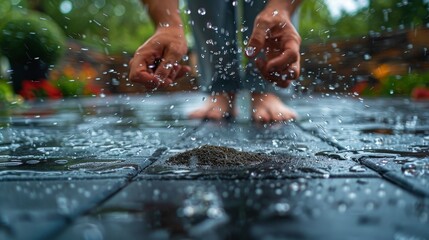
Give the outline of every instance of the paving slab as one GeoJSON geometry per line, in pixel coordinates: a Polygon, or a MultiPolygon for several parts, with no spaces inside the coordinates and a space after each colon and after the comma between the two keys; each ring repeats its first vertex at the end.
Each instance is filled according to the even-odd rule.
{"type": "Polygon", "coordinates": [[[304,131],[294,123],[289,123],[258,125],[250,123],[206,122],[185,138],[168,148],[158,160],[140,174],[152,179],[167,178],[179,179],[218,178],[289,178],[312,177],[378,177],[379,175],[363,166],[359,167],[359,163],[351,160],[345,160],[331,159],[325,156],[319,156],[319,152],[335,151],[335,148],[304,131]],[[236,167],[228,166],[223,167],[209,166],[173,165],[168,162],[169,158],[188,150],[200,147],[205,145],[229,147],[241,151],[262,154],[271,160],[257,165],[236,167]]]}
{"type": "Polygon", "coordinates": [[[81,239],[87,234],[96,236],[102,239],[132,238],[136,236],[144,236],[149,239],[188,239],[197,238],[220,239],[275,239],[279,238],[302,239],[427,239],[429,235],[427,230],[429,207],[427,200],[416,197],[381,179],[299,179],[269,180],[239,180],[229,181],[217,180],[211,181],[179,180],[151,180],[141,179],[133,183],[88,216],[81,218],[60,235],[58,239],[81,239]]]}
{"type": "Polygon", "coordinates": [[[405,99],[379,99],[361,100],[350,98],[339,98],[336,103],[331,102],[335,99],[326,99],[320,100],[327,104],[317,108],[311,108],[311,105],[304,105],[299,107],[300,111],[306,112],[300,124],[302,128],[314,134],[340,148],[350,150],[376,149],[399,150],[408,151],[416,148],[427,147],[429,143],[429,102],[424,102],[412,101],[405,99]]]}
{"type": "MultiPolygon", "coordinates": [[[[26,108],[18,110],[8,117],[0,117],[0,191],[5,195],[0,195],[0,239],[115,239],[119,238],[180,239],[200,238],[221,239],[237,238],[254,239],[273,239],[286,237],[292,239],[429,239],[428,224],[428,148],[429,104],[401,99],[361,99],[357,97],[329,96],[325,95],[294,98],[288,103],[301,115],[297,121],[278,124],[256,124],[250,121],[250,110],[248,105],[239,106],[240,116],[229,121],[215,122],[203,122],[187,119],[187,113],[202,104],[202,94],[178,93],[135,96],[131,97],[123,96],[89,99],[72,99],[54,102],[35,103],[26,108]],[[248,166],[228,167],[200,166],[193,164],[173,165],[167,161],[172,156],[203,145],[223,146],[269,157],[268,161],[248,166]]],[[[248,98],[240,97],[238,101],[247,102],[248,98]]]]}
{"type": "MultiPolygon", "coordinates": [[[[158,120],[163,124],[154,124],[162,113],[167,111],[160,111],[159,104],[150,111],[133,107],[140,99],[134,99],[132,104],[129,99],[113,98],[104,99],[91,99],[84,101],[76,100],[53,102],[48,102],[41,104],[36,103],[27,108],[19,109],[9,118],[0,118],[0,180],[38,179],[101,178],[132,177],[152,162],[151,158],[157,149],[170,145],[183,135],[194,129],[192,125],[183,126],[177,121],[170,119],[171,124],[165,124],[163,120],[158,120]],[[148,115],[148,119],[143,118],[148,115]],[[150,116],[154,116],[155,120],[150,116]]],[[[165,101],[157,101],[166,105],[165,101]]],[[[151,102],[148,106],[153,106],[151,102]]]]}
{"type": "Polygon", "coordinates": [[[89,211],[121,188],[128,182],[124,179],[114,179],[75,181],[77,180],[61,181],[3,181],[0,185],[0,223],[0,239],[49,239],[57,232],[66,227],[75,218],[89,211]]]}

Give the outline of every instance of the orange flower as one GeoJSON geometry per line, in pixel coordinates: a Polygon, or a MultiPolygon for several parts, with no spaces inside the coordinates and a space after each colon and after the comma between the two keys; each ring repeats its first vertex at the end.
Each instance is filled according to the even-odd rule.
{"type": "Polygon", "coordinates": [[[391,67],[387,64],[382,64],[376,68],[373,73],[374,77],[378,79],[379,80],[381,80],[385,78],[391,74],[391,67]]]}
{"type": "Polygon", "coordinates": [[[89,79],[87,80],[95,78],[97,75],[97,71],[89,64],[88,63],[84,63],[82,66],[82,73],[83,79],[89,79]]]}
{"type": "Polygon", "coordinates": [[[75,74],[75,70],[70,64],[66,66],[65,66],[63,70],[64,75],[68,77],[73,77],[75,74]]]}

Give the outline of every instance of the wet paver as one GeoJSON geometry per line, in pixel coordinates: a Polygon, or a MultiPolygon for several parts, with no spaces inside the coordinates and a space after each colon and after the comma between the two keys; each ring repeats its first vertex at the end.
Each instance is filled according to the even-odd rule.
{"type": "Polygon", "coordinates": [[[80,239],[88,231],[102,239],[132,238],[136,236],[144,236],[154,239],[197,239],[201,238],[218,239],[312,239],[391,239],[403,237],[407,239],[419,239],[427,236],[427,229],[422,226],[427,225],[428,203],[379,179],[301,179],[273,180],[205,181],[179,180],[150,181],[143,179],[135,181],[127,188],[86,217],[80,219],[60,237],[64,239],[80,239]]]}
{"type": "Polygon", "coordinates": [[[428,223],[429,139],[429,102],[412,102],[406,99],[361,99],[356,96],[304,96],[292,99],[289,104],[297,110],[301,118],[294,122],[271,124],[255,124],[248,119],[249,106],[239,108],[242,116],[225,122],[203,122],[186,119],[187,114],[201,103],[202,95],[196,93],[123,96],[38,103],[13,111],[10,116],[0,117],[0,187],[5,195],[0,195],[0,239],[108,239],[145,237],[149,239],[183,239],[196,238],[225,239],[321,239],[429,239],[428,223]],[[199,165],[197,161],[189,160],[189,164],[175,165],[168,161],[170,157],[205,145],[220,146],[264,156],[265,162],[238,166],[199,165]]]}
{"type": "Polygon", "coordinates": [[[10,181],[2,181],[0,185],[0,224],[0,239],[49,239],[55,236],[59,230],[65,228],[69,224],[77,217],[88,212],[123,187],[127,183],[126,179],[101,179],[99,180],[74,180],[62,181],[54,180],[36,181],[32,180],[10,181]]]}

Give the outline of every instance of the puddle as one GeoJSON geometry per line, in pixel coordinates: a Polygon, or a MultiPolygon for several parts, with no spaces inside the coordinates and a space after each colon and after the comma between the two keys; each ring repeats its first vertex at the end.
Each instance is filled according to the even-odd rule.
{"type": "Polygon", "coordinates": [[[15,157],[10,160],[3,156],[0,160],[0,173],[8,172],[9,174],[14,171],[21,172],[29,171],[32,172],[54,172],[63,171],[67,172],[74,171],[79,171],[99,173],[110,173],[127,169],[136,171],[139,168],[137,164],[128,163],[124,160],[108,160],[108,161],[101,159],[93,160],[95,159],[63,158],[48,158],[40,156],[25,156],[15,157]]]}

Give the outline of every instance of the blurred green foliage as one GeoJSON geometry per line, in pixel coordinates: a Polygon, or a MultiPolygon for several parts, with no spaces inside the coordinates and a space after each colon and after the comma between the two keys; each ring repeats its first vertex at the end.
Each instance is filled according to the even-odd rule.
{"type": "Polygon", "coordinates": [[[366,35],[392,31],[399,29],[407,29],[424,26],[429,27],[429,1],[425,0],[402,1],[394,0],[380,0],[374,1],[368,0],[367,4],[353,12],[342,11],[341,15],[337,17],[332,15],[325,1],[321,0],[304,0],[301,7],[301,12],[299,28],[303,40],[309,42],[316,42],[325,41],[332,39],[357,37],[366,35]]]}
{"type": "MultiPolygon", "coordinates": [[[[82,41],[108,54],[114,54],[126,51],[131,53],[153,34],[154,28],[143,5],[139,0],[18,0],[1,0],[0,5],[0,25],[3,17],[19,9],[31,8],[47,13],[61,26],[68,37],[82,41]]],[[[332,38],[348,38],[366,35],[370,32],[381,32],[404,28],[411,28],[429,24],[429,1],[425,0],[402,1],[394,0],[387,0],[367,1],[367,4],[353,12],[343,11],[340,16],[333,16],[324,0],[304,0],[302,4],[299,28],[304,42],[325,41],[332,38]]],[[[186,2],[182,0],[181,7],[186,2]]],[[[356,0],[362,4],[362,0],[356,0]]]]}
{"type": "Polygon", "coordinates": [[[11,84],[7,81],[3,79],[0,79],[0,115],[7,113],[8,109],[11,107],[18,107],[22,105],[23,103],[23,99],[19,96],[14,94],[11,84]]]}
{"type": "Polygon", "coordinates": [[[41,8],[59,23],[70,38],[81,40],[97,48],[107,54],[112,54],[119,53],[123,51],[134,52],[136,48],[152,35],[154,28],[150,21],[142,4],[137,0],[94,0],[96,1],[82,0],[71,1],[67,0],[51,0],[42,2],[41,8]]]}
{"type": "Polygon", "coordinates": [[[26,10],[4,19],[2,26],[0,26],[0,50],[4,56],[8,58],[10,62],[22,64],[37,58],[48,64],[53,64],[57,61],[64,51],[65,43],[65,38],[63,32],[50,17],[44,14],[30,10],[26,10]]]}
{"type": "Polygon", "coordinates": [[[402,75],[396,75],[386,76],[385,78],[378,80],[374,83],[368,84],[366,86],[360,94],[363,96],[382,96],[386,97],[394,95],[397,96],[410,96],[415,88],[429,88],[429,71],[424,73],[412,73],[401,76],[402,75]]]}
{"type": "Polygon", "coordinates": [[[154,28],[142,4],[137,0],[49,0],[45,1],[35,0],[2,0],[0,3],[0,25],[8,16],[28,8],[46,13],[48,15],[55,20],[69,38],[80,41],[86,45],[94,48],[107,54],[114,54],[124,52],[122,51],[132,52],[148,38],[152,35],[154,28]]]}

